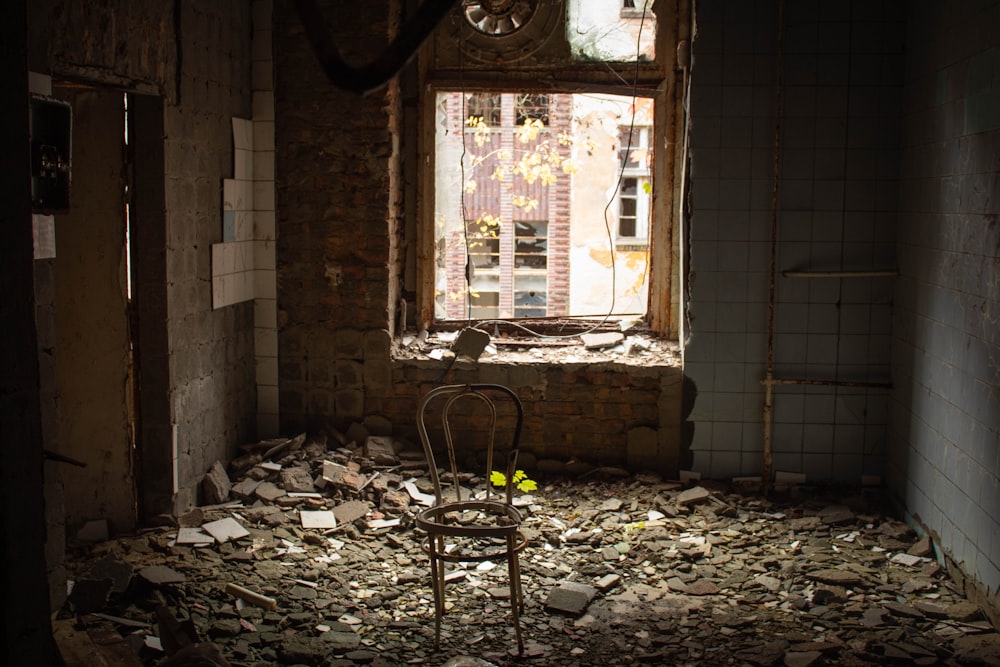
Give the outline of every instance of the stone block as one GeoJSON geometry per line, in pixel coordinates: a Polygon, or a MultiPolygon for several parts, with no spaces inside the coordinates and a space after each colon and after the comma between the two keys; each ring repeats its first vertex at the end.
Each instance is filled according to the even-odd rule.
{"type": "Polygon", "coordinates": [[[545,604],[547,610],[577,615],[582,614],[598,592],[595,587],[577,582],[565,581],[550,592],[545,604]]]}
{"type": "Polygon", "coordinates": [[[215,461],[203,478],[202,484],[205,500],[208,504],[220,504],[227,501],[232,487],[230,480],[226,471],[221,462],[215,461]]]}

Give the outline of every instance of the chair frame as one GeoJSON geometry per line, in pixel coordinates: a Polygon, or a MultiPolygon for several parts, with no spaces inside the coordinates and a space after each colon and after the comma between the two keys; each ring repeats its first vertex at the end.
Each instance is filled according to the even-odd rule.
{"type": "Polygon", "coordinates": [[[416,515],[416,526],[428,534],[422,548],[430,559],[431,581],[435,605],[435,648],[439,649],[442,620],[445,609],[445,563],[481,562],[503,558],[507,562],[511,593],[510,601],[519,654],[523,654],[523,641],[519,620],[524,608],[523,593],[520,578],[519,554],[528,544],[520,529],[523,517],[513,503],[514,478],[519,442],[523,421],[523,406],[515,393],[505,386],[493,384],[452,384],[434,388],[425,395],[419,404],[416,421],[434,489],[435,503],[416,515]],[[484,500],[462,499],[450,414],[452,407],[462,398],[474,398],[486,404],[490,415],[487,445],[486,496],[484,500]],[[506,465],[506,490],[503,498],[493,491],[489,477],[492,470],[497,418],[496,405],[488,393],[498,393],[510,399],[516,410],[516,421],[506,465]],[[441,417],[456,500],[444,500],[440,478],[425,419],[430,402],[445,397],[441,417]],[[445,537],[470,538],[473,542],[490,540],[504,543],[504,547],[496,546],[481,553],[451,554],[446,548],[445,537]],[[506,521],[508,525],[460,525],[449,522],[449,515],[472,511],[481,512],[506,521]]]}

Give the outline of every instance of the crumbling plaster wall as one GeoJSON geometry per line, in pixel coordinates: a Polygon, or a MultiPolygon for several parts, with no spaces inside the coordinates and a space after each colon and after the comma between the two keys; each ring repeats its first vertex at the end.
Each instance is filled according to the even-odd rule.
{"type": "Polygon", "coordinates": [[[232,117],[251,117],[251,2],[244,0],[205,3],[192,0],[181,4],[177,29],[183,41],[178,76],[178,104],[166,106],[164,115],[167,213],[166,217],[168,326],[171,419],[174,426],[176,486],[173,508],[179,512],[198,502],[198,484],[213,461],[230,459],[238,445],[256,437],[256,410],[253,302],[245,302],[212,311],[211,244],[222,241],[222,179],[233,176],[232,117]]]}
{"type": "MultiPolygon", "coordinates": [[[[445,376],[447,361],[405,361],[392,356],[401,276],[407,271],[400,262],[417,238],[401,235],[401,215],[412,214],[418,204],[412,197],[399,209],[401,191],[416,191],[398,175],[413,177],[426,161],[416,154],[415,139],[420,120],[403,122],[402,111],[415,115],[417,106],[412,99],[401,100],[394,83],[385,91],[365,97],[335,89],[324,77],[290,2],[275,7],[279,363],[281,424],[283,432],[318,431],[328,425],[343,430],[353,422],[376,416],[391,421],[396,434],[415,439],[414,419],[418,398],[438,381],[498,382],[516,389],[530,411],[522,445],[539,457],[626,465],[676,474],[681,454],[681,374],[677,367],[645,368],[638,365],[479,362],[478,367],[457,369],[445,376]],[[407,161],[416,163],[416,170],[402,170],[407,161]],[[399,128],[411,127],[405,138],[399,128]]],[[[345,61],[359,65],[373,59],[386,40],[396,3],[384,2],[355,6],[326,1],[322,6],[345,61]]]]}
{"type": "Polygon", "coordinates": [[[910,12],[903,128],[899,239],[899,278],[896,284],[892,356],[893,382],[889,477],[890,487],[903,500],[912,518],[932,534],[935,542],[975,584],[967,592],[988,596],[996,620],[1000,618],[1000,399],[1000,165],[1000,2],[970,3],[914,2],[910,12]]]}

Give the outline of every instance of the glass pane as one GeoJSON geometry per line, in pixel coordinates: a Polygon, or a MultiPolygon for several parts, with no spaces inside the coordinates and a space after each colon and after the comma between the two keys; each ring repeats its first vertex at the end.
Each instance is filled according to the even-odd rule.
{"type": "Polygon", "coordinates": [[[620,0],[605,0],[599,3],[592,0],[568,0],[567,37],[575,58],[582,60],[633,62],[637,60],[652,60],[655,56],[654,48],[656,28],[655,16],[652,11],[653,0],[634,0],[630,3],[620,0]]]}
{"type": "Polygon", "coordinates": [[[487,125],[495,127],[501,125],[501,97],[499,93],[471,93],[466,96],[466,117],[481,117],[487,125]]]}
{"type": "Polygon", "coordinates": [[[514,279],[514,285],[515,291],[522,292],[545,292],[547,285],[547,279],[545,275],[531,274],[515,274],[514,279]]]}
{"type": "Polygon", "coordinates": [[[549,100],[548,95],[542,94],[527,94],[521,94],[516,96],[515,101],[516,125],[523,125],[525,121],[538,120],[545,125],[549,125],[549,100]]]}

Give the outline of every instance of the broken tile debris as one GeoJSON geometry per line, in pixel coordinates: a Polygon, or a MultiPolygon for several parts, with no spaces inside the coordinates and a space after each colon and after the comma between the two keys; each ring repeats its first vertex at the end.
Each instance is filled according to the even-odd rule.
{"type": "MultiPolygon", "coordinates": [[[[588,467],[577,480],[530,470],[539,487],[519,502],[529,543],[521,558],[525,655],[517,656],[510,616],[510,585],[503,562],[449,564],[441,651],[433,650],[434,614],[428,565],[413,516],[434,500],[421,450],[372,424],[328,441],[302,437],[267,440],[247,448],[227,469],[228,492],[214,464],[203,485],[206,504],[179,517],[176,524],[111,538],[86,532],[69,547],[73,590],[59,617],[116,633],[145,665],[182,665],[193,654],[205,664],[256,667],[275,664],[352,665],[503,666],[528,663],[557,667],[592,665],[713,665],[793,666],[899,664],[933,665],[998,664],[1000,635],[934,557],[934,543],[893,518],[879,490],[870,486],[847,495],[791,484],[787,491],[762,498],[756,485],[724,485],[689,474],[681,482],[588,467]],[[163,613],[191,632],[187,649],[170,639],[163,613]]],[[[458,482],[472,489],[485,480],[463,472],[458,482]]],[[[572,465],[550,461],[548,467],[565,475],[572,465]]]]}

